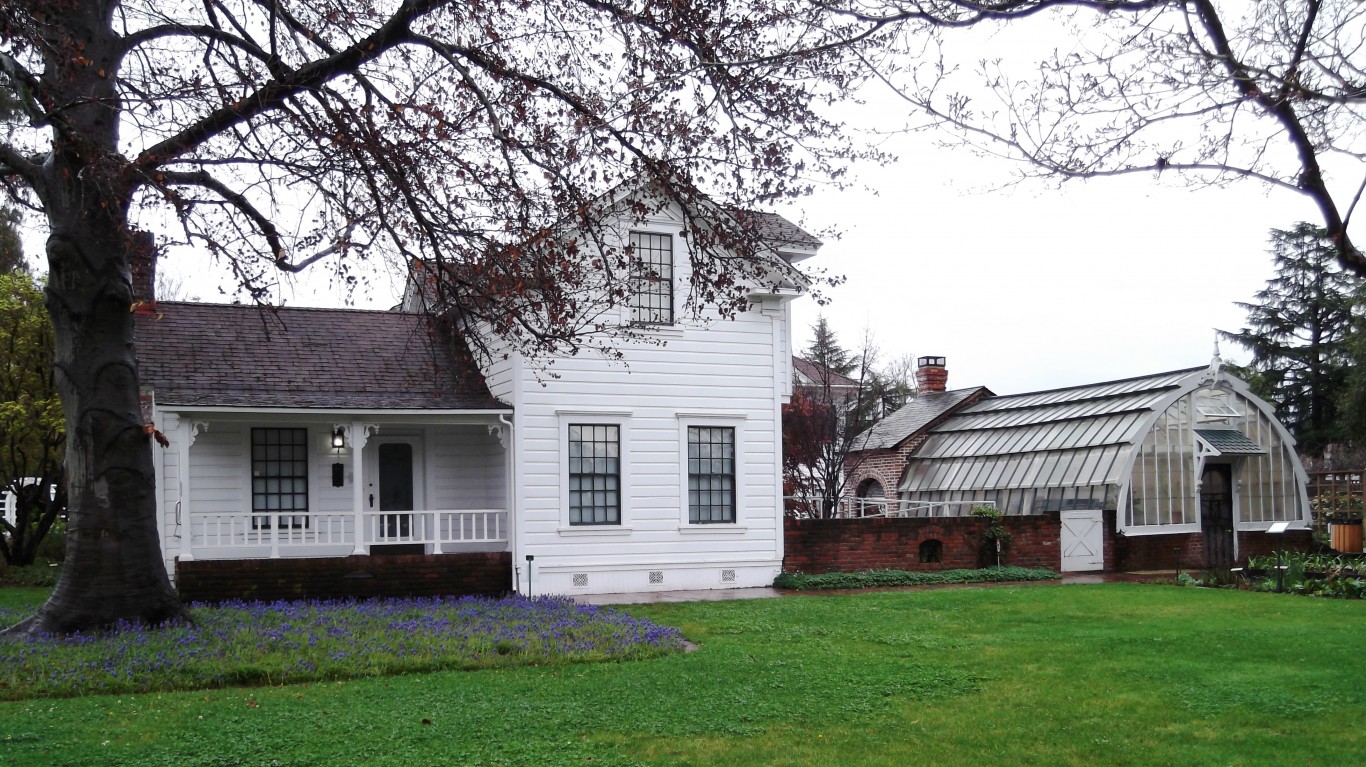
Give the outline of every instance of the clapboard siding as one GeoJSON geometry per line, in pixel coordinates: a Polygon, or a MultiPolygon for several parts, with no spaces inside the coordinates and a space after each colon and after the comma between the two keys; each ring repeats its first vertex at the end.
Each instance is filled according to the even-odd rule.
{"type": "Polygon", "coordinates": [[[453,509],[506,508],[506,461],[497,437],[484,426],[437,428],[431,429],[429,441],[432,496],[429,504],[432,508],[453,509]]]}
{"type": "Polygon", "coordinates": [[[577,592],[718,587],[722,585],[760,585],[770,580],[781,559],[777,404],[784,399],[788,378],[786,310],[764,313],[757,309],[703,326],[661,330],[665,345],[624,344],[624,361],[615,362],[586,355],[554,361],[555,378],[536,379],[532,366],[524,366],[517,416],[519,435],[519,477],[522,536],[518,560],[533,553],[539,574],[538,590],[577,592]],[[560,449],[566,424],[604,419],[619,419],[625,448],[623,525],[614,530],[567,529],[567,512],[563,505],[560,449]],[[686,422],[734,427],[741,456],[737,481],[737,524],[710,531],[687,523],[686,473],[682,451],[686,422]],[[720,583],[719,569],[734,570],[738,582],[720,583]],[[663,581],[651,585],[645,577],[652,572],[663,581]],[[589,585],[575,587],[574,575],[589,585]]]}

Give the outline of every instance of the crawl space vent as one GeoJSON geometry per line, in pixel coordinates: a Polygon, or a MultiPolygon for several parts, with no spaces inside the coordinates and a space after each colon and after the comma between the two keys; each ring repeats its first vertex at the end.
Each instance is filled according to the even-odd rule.
{"type": "Polygon", "coordinates": [[[585,573],[575,573],[572,577],[572,583],[573,587],[580,588],[588,586],[588,575],[585,573]]]}
{"type": "Polygon", "coordinates": [[[726,583],[734,583],[736,580],[735,570],[731,569],[723,569],[721,572],[721,582],[726,583]]]}
{"type": "Polygon", "coordinates": [[[664,582],[663,571],[649,571],[649,584],[661,584],[664,582]]]}

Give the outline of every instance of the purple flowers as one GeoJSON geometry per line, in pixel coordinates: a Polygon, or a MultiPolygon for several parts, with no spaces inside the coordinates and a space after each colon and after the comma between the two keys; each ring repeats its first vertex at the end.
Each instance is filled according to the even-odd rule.
{"type": "MultiPolygon", "coordinates": [[[[213,606],[191,605],[194,625],[175,625],[147,631],[124,625],[105,633],[28,640],[0,639],[0,699],[213,687],[238,684],[275,684],[444,669],[645,658],[681,650],[683,642],[678,630],[561,597],[510,598],[444,597],[365,601],[233,602],[213,606]]],[[[18,615],[0,615],[0,619],[18,620],[18,615]]]]}

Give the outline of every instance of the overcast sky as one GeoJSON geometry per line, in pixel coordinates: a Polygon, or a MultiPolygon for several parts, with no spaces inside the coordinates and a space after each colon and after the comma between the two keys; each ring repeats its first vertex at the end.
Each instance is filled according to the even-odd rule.
{"type": "MultiPolygon", "coordinates": [[[[920,136],[903,141],[898,164],[859,173],[869,189],[823,194],[788,213],[812,228],[839,227],[845,235],[827,243],[812,262],[848,277],[846,284],[829,291],[832,302],[824,308],[799,300],[795,314],[800,349],[810,342],[810,327],[823,312],[845,348],[858,348],[867,327],[885,359],[905,354],[947,356],[950,388],[985,385],[1000,393],[1013,393],[1106,380],[1207,364],[1213,352],[1214,328],[1237,331],[1247,315],[1233,303],[1250,300],[1272,274],[1268,244],[1269,228],[1290,228],[1300,220],[1317,221],[1315,209],[1302,197],[1248,183],[1217,189],[1190,189],[1177,177],[1148,174],[1047,186],[1037,183],[1001,188],[1012,175],[1008,161],[979,159],[963,149],[945,150],[920,136]]],[[[1246,362],[1245,351],[1222,343],[1223,357],[1246,362]]]]}

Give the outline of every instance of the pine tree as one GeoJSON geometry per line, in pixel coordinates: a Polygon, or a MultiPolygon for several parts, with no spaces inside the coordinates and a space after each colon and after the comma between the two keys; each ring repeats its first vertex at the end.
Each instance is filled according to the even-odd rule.
{"type": "Polygon", "coordinates": [[[1246,371],[1256,393],[1275,405],[1277,417],[1294,433],[1302,454],[1317,455],[1327,446],[1344,439],[1344,429],[1339,417],[1339,404],[1345,393],[1350,365],[1349,339],[1353,332],[1354,294],[1352,281],[1337,264],[1337,252],[1323,229],[1303,222],[1291,230],[1272,230],[1271,241],[1275,275],[1255,297],[1255,302],[1236,304],[1247,312],[1247,325],[1237,333],[1221,332],[1221,336],[1239,343],[1254,355],[1246,371]]]}
{"type": "Polygon", "coordinates": [[[834,332],[829,326],[824,316],[820,315],[812,329],[814,336],[804,353],[806,359],[842,376],[851,376],[859,367],[859,359],[840,346],[834,332]]]}

